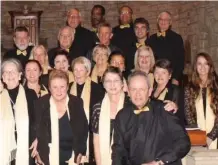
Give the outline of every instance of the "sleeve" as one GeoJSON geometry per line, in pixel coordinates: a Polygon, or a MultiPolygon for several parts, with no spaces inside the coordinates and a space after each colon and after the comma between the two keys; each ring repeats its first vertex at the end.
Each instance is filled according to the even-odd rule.
{"type": "Polygon", "coordinates": [[[214,140],[218,137],[218,116],[217,115],[214,122],[214,126],[211,131],[211,132],[206,135],[211,139],[214,140]]]}
{"type": "Polygon", "coordinates": [[[163,161],[164,163],[169,164],[178,160],[184,157],[189,151],[191,147],[191,145],[189,137],[185,129],[185,128],[182,127],[178,118],[172,114],[168,112],[163,111],[164,114],[165,112],[169,131],[173,140],[173,146],[172,150],[170,150],[158,158],[158,159],[163,161]]]}
{"type": "Polygon", "coordinates": [[[99,132],[99,123],[100,109],[101,106],[98,102],[97,104],[93,106],[93,113],[91,119],[91,131],[96,134],[100,133],[99,132]]]}
{"type": "Polygon", "coordinates": [[[184,67],[184,53],[185,53],[183,41],[182,37],[179,35],[178,35],[175,41],[174,46],[175,46],[174,49],[174,65],[175,63],[173,70],[172,78],[173,78],[179,81],[181,79],[184,67]]]}

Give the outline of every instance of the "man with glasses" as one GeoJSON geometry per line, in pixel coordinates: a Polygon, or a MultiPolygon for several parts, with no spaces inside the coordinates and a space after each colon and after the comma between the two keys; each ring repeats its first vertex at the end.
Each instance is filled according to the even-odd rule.
{"type": "Polygon", "coordinates": [[[152,35],[148,40],[148,44],[152,49],[154,53],[155,57],[156,60],[166,58],[164,59],[168,59],[171,62],[173,66],[172,83],[178,86],[180,81],[181,83],[182,74],[184,67],[184,49],[183,40],[181,36],[175,32],[171,30],[172,22],[172,18],[171,14],[167,11],[165,11],[160,13],[157,19],[158,32],[152,35]]]}
{"type": "Polygon", "coordinates": [[[117,47],[121,49],[126,59],[126,67],[129,69],[131,69],[132,58],[128,58],[131,57],[131,46],[132,44],[136,39],[134,32],[132,20],[132,16],[133,12],[131,8],[128,6],[122,6],[119,10],[119,25],[113,28],[113,33],[112,44],[117,46],[117,47]]]}

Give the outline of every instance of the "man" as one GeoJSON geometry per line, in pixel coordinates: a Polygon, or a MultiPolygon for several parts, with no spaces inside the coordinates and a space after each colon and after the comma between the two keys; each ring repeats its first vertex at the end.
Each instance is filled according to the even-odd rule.
{"type": "Polygon", "coordinates": [[[158,32],[152,35],[148,40],[148,44],[152,49],[154,53],[156,60],[166,58],[164,59],[168,59],[171,62],[173,66],[172,83],[178,86],[181,81],[182,75],[182,74],[184,67],[184,47],[182,37],[178,34],[171,30],[172,22],[172,18],[171,14],[167,11],[165,11],[160,13],[157,20],[158,32]]]}
{"type": "Polygon", "coordinates": [[[67,14],[67,25],[75,29],[75,34],[74,45],[79,52],[81,53],[76,56],[86,56],[87,52],[95,45],[96,40],[95,33],[92,32],[85,28],[81,26],[81,21],[82,21],[81,17],[81,13],[80,12],[77,8],[72,8],[74,9],[70,9],[67,14]]]}
{"type": "Polygon", "coordinates": [[[98,25],[105,22],[105,17],[104,19],[105,13],[105,8],[101,5],[95,5],[92,9],[91,13],[91,17],[92,31],[96,33],[97,33],[97,31],[98,25]]]}
{"type": "Polygon", "coordinates": [[[151,93],[152,88],[150,88],[148,80],[145,73],[141,71],[135,71],[130,75],[128,79],[129,93],[132,103],[132,105],[122,110],[117,114],[114,125],[114,143],[112,147],[112,165],[161,165],[165,164],[176,165],[181,165],[181,159],[187,154],[190,149],[190,141],[186,131],[180,124],[179,119],[170,112],[164,111],[164,103],[160,101],[149,101],[149,97],[151,93]]]}
{"type": "Polygon", "coordinates": [[[14,36],[13,38],[16,48],[13,49],[8,51],[3,57],[3,60],[9,58],[14,58],[18,59],[21,63],[23,67],[23,69],[30,56],[30,53],[33,47],[34,46],[29,46],[30,44],[30,38],[29,33],[27,28],[23,26],[18,26],[20,27],[16,27],[14,31],[14,36]]]}
{"type": "Polygon", "coordinates": [[[135,42],[136,38],[134,32],[132,20],[132,16],[133,12],[131,8],[128,6],[122,6],[119,10],[119,25],[113,28],[113,33],[112,44],[113,44],[120,48],[123,52],[125,56],[126,60],[126,66],[128,69],[132,69],[131,66],[132,62],[131,53],[131,47],[133,42],[135,42]]]}
{"type": "MultiPolygon", "coordinates": [[[[96,44],[101,44],[109,47],[111,52],[118,51],[119,51],[121,50],[112,44],[111,43],[111,39],[113,35],[112,30],[112,29],[109,23],[103,23],[98,26],[98,30],[97,35],[99,39],[99,43],[96,44]]],[[[92,66],[94,64],[92,59],[92,55],[93,51],[94,48],[93,48],[88,52],[86,57],[92,62],[92,66]]]]}

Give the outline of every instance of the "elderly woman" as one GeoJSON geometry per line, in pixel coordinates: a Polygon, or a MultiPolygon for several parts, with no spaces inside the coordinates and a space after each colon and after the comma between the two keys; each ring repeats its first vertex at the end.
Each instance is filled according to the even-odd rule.
{"type": "Polygon", "coordinates": [[[34,139],[34,133],[33,120],[34,122],[33,108],[34,102],[37,98],[36,93],[31,89],[24,89],[20,83],[22,72],[22,64],[17,60],[12,58],[6,60],[2,62],[1,68],[2,74],[2,79],[5,87],[0,95],[1,99],[0,118],[1,116],[0,124],[5,129],[1,129],[0,135],[0,139],[3,139],[1,147],[0,147],[2,151],[0,155],[1,164],[4,165],[8,164],[17,165],[28,165],[33,164],[33,160],[30,157],[29,148],[34,139]]]}
{"type": "Polygon", "coordinates": [[[56,51],[54,55],[54,63],[53,67],[58,70],[61,70],[67,73],[69,78],[69,83],[73,82],[74,81],[74,77],[72,72],[68,70],[70,65],[69,66],[68,52],[62,49],[60,49],[56,51]]]}
{"type": "Polygon", "coordinates": [[[104,73],[108,66],[108,58],[110,54],[110,50],[107,46],[103,45],[97,45],[93,50],[93,59],[96,64],[95,65],[92,71],[91,76],[92,81],[96,82],[97,83],[101,83],[102,81],[102,77],[104,73]]]}
{"type": "Polygon", "coordinates": [[[152,49],[148,46],[142,46],[138,48],[135,54],[134,64],[135,66],[134,70],[140,70],[146,73],[148,76],[151,86],[153,86],[154,81],[154,77],[152,71],[153,71],[153,67],[155,63],[155,60],[154,55],[152,49]]]}
{"type": "Polygon", "coordinates": [[[122,109],[129,102],[123,91],[123,78],[122,74],[118,68],[114,67],[108,67],[108,68],[105,72],[102,78],[103,85],[106,91],[106,93],[103,100],[98,103],[93,107],[92,126],[92,130],[94,134],[94,148],[96,164],[99,165],[111,165],[111,146],[113,142],[113,126],[114,120],[118,111],[122,109]]]}
{"type": "Polygon", "coordinates": [[[218,127],[218,77],[215,70],[211,56],[205,53],[199,53],[195,58],[193,67],[193,71],[191,81],[184,89],[184,94],[185,102],[184,100],[186,118],[188,125],[196,125],[202,130],[206,131],[207,135],[207,144],[210,149],[217,149],[218,127]]]}
{"type": "MultiPolygon", "coordinates": [[[[79,57],[75,59],[74,59],[72,63],[72,69],[74,76],[75,80],[74,82],[70,84],[70,94],[80,97],[83,99],[83,103],[87,119],[89,124],[90,120],[90,119],[92,115],[91,110],[92,107],[98,102],[103,99],[104,93],[101,86],[97,83],[93,82],[89,76],[91,71],[91,64],[89,60],[87,58],[83,57],[79,57]]],[[[87,138],[87,147],[89,147],[86,154],[87,158],[83,161],[93,163],[94,156],[93,145],[93,135],[90,131],[89,138],[88,140],[87,138]]]]}
{"type": "Polygon", "coordinates": [[[40,80],[43,70],[42,72],[42,68],[39,62],[35,60],[28,60],[25,66],[25,76],[26,80],[24,84],[24,88],[28,89],[33,89],[36,93],[38,97],[42,97],[44,95],[48,94],[48,91],[44,84],[40,84],[40,80]]]}
{"type": "Polygon", "coordinates": [[[88,126],[87,121],[83,107],[83,103],[82,99],[67,93],[68,90],[69,80],[67,73],[61,70],[55,70],[50,73],[49,78],[49,88],[51,93],[41,98],[36,102],[35,106],[35,110],[37,119],[36,124],[36,133],[38,141],[38,145],[37,149],[39,153],[37,157],[37,161],[46,165],[51,165],[55,164],[64,165],[68,164],[70,165],[75,163],[79,164],[83,155],[85,155],[86,151],[86,143],[88,132],[88,126]]]}

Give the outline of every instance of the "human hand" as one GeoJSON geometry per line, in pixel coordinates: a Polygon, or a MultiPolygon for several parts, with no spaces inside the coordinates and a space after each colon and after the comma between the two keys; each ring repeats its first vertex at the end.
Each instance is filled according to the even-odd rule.
{"type": "Polygon", "coordinates": [[[44,164],[41,159],[38,153],[35,157],[35,161],[36,165],[44,165],[44,164]]]}
{"type": "Polygon", "coordinates": [[[169,112],[173,111],[174,115],[178,110],[178,108],[177,104],[172,101],[168,100],[164,100],[164,104],[165,102],[166,104],[164,107],[164,109],[167,111],[171,111],[169,112]]]}
{"type": "Polygon", "coordinates": [[[83,154],[79,153],[76,159],[76,164],[80,164],[81,163],[82,155],[83,154]]]}
{"type": "Polygon", "coordinates": [[[38,143],[38,141],[39,140],[35,139],[29,149],[31,150],[32,148],[31,157],[33,157],[33,158],[37,155],[38,155],[37,147],[38,143]]]}
{"type": "Polygon", "coordinates": [[[172,79],[172,84],[179,86],[179,81],[175,79],[172,79]]]}

